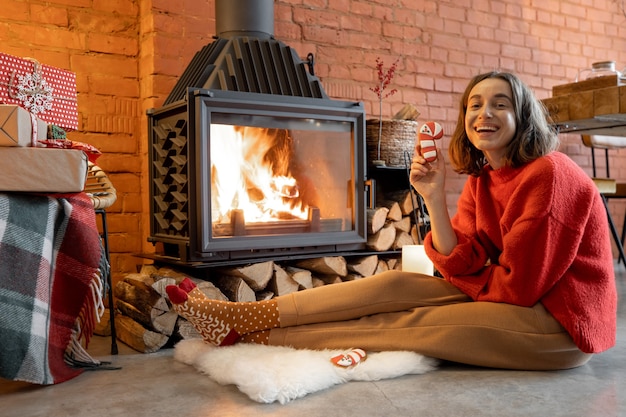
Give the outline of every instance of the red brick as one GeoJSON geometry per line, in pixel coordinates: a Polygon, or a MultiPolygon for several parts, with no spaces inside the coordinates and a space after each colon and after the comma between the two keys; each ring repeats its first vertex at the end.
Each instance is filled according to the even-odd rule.
{"type": "Polygon", "coordinates": [[[29,17],[30,16],[29,9],[29,5],[27,2],[7,1],[3,3],[1,8],[0,6],[0,22],[19,22],[28,23],[29,17]]]}
{"type": "Polygon", "coordinates": [[[137,66],[133,65],[133,61],[126,58],[126,57],[107,55],[75,55],[71,57],[72,71],[76,72],[80,72],[93,75],[94,74],[106,74],[107,76],[128,77],[137,77],[137,66]]]}
{"type": "Polygon", "coordinates": [[[96,94],[116,96],[117,95],[121,97],[132,97],[134,98],[139,97],[139,83],[137,79],[131,78],[125,78],[101,76],[94,75],[90,81],[91,92],[96,94]]]}
{"type": "MultiPolygon", "coordinates": [[[[68,15],[68,10],[64,8],[46,5],[46,6],[34,4],[30,8],[31,15],[33,18],[33,22],[38,22],[41,24],[47,24],[62,27],[67,27],[69,22],[68,15]]],[[[14,4],[18,2],[10,2],[14,4]]]]}
{"type": "Polygon", "coordinates": [[[126,253],[137,253],[141,251],[141,232],[135,232],[133,233],[109,233],[109,244],[111,251],[126,253]]]}
{"type": "Polygon", "coordinates": [[[131,233],[140,233],[140,216],[137,214],[114,214],[107,216],[107,226],[110,233],[124,234],[131,233]]]}
{"type": "Polygon", "coordinates": [[[136,56],[138,53],[138,47],[136,39],[125,36],[118,36],[107,34],[91,33],[87,38],[87,44],[90,50],[95,52],[99,52],[131,56],[136,56]]]}
{"type": "MultiPolygon", "coordinates": [[[[104,155],[98,160],[98,164],[102,166],[103,169],[107,170],[115,165],[115,161],[113,160],[106,164],[106,169],[103,161],[107,161],[109,158],[106,154],[122,154],[126,153],[131,154],[137,154],[138,150],[138,145],[136,141],[130,139],[126,136],[103,134],[88,133],[84,132],[71,132],[67,135],[70,139],[91,144],[100,150],[104,155]]],[[[111,158],[114,159],[115,155],[111,158]]]]}
{"type": "Polygon", "coordinates": [[[36,25],[32,26],[16,25],[12,28],[15,33],[16,37],[20,39],[28,39],[30,45],[34,48],[57,48],[77,50],[83,48],[83,43],[81,34],[63,29],[56,28],[52,26],[42,26],[36,25]]]}

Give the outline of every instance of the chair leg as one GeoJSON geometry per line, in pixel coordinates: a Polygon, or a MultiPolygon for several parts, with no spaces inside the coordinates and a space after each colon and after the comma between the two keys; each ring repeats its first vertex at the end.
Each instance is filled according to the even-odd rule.
{"type": "Polygon", "coordinates": [[[626,266],[626,257],[624,253],[624,248],[622,242],[619,235],[618,236],[617,230],[609,210],[608,201],[606,197],[602,195],[603,202],[605,207],[610,228],[612,235],[618,249],[619,253],[618,264],[621,260],[626,266]]]}
{"type": "MultiPolygon", "coordinates": [[[[620,240],[622,244],[622,246],[624,245],[626,237],[626,211],[625,213],[622,226],[621,238],[620,240]]],[[[619,264],[619,259],[618,262],[619,264]]]]}
{"type": "MultiPolygon", "coordinates": [[[[118,351],[115,322],[115,311],[112,286],[112,279],[110,269],[107,275],[108,295],[110,317],[111,337],[111,355],[118,355],[118,351]]],[[[108,231],[106,215],[106,210],[100,209],[95,212],[101,215],[103,244],[107,261],[110,263],[110,256],[108,240],[108,231]]]]}

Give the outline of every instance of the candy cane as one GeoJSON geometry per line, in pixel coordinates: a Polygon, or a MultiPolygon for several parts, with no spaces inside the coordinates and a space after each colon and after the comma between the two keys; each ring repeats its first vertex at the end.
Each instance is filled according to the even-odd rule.
{"type": "Polygon", "coordinates": [[[357,364],[366,358],[366,352],[361,349],[354,349],[349,352],[340,354],[331,358],[331,362],[336,365],[342,367],[349,367],[353,366],[357,364]]]}
{"type": "Polygon", "coordinates": [[[434,162],[437,158],[437,149],[435,144],[435,140],[440,139],[443,135],[443,127],[437,122],[430,121],[423,124],[419,130],[418,139],[422,156],[429,162],[434,162]]]}

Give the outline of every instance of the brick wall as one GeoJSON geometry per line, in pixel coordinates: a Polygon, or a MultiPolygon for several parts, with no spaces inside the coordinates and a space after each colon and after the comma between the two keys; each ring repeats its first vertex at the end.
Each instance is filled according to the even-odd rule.
{"type": "MultiPolygon", "coordinates": [[[[422,114],[421,118],[440,121],[448,133],[452,130],[457,118],[457,102],[470,76],[487,70],[500,69],[517,72],[534,90],[539,98],[549,98],[552,86],[573,81],[579,69],[589,67],[594,61],[615,60],[621,70],[626,64],[626,19],[616,0],[527,1],[485,0],[442,1],[366,0],[276,0],[275,5],[275,36],[299,51],[302,58],[312,51],[316,58],[316,73],[321,79],[328,94],[337,99],[364,101],[369,116],[378,117],[376,95],[368,89],[376,82],[375,61],[378,56],[388,65],[399,58],[399,66],[392,86],[400,91],[384,101],[383,116],[391,116],[406,103],[414,104],[422,114]]],[[[0,51],[20,56],[27,56],[77,73],[79,130],[70,134],[71,139],[93,144],[105,152],[98,162],[109,174],[118,191],[118,200],[108,213],[114,276],[133,271],[142,260],[132,254],[152,250],[146,239],[149,232],[147,179],[147,132],[145,110],[160,106],[195,52],[212,41],[215,29],[214,6],[211,0],[157,0],[147,1],[119,0],[13,0],[0,7],[0,51]]],[[[563,150],[590,173],[590,151],[583,147],[578,136],[563,135],[563,150]]],[[[612,175],[626,181],[626,151],[611,151],[612,175]]],[[[465,180],[451,172],[448,177],[449,201],[452,207],[465,180]]],[[[621,228],[624,203],[613,201],[611,208],[621,228]]]]}

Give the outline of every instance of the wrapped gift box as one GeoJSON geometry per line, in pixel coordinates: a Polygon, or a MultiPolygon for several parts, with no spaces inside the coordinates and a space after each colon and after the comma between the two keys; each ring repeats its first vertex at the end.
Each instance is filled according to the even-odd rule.
{"type": "MultiPolygon", "coordinates": [[[[28,146],[32,145],[33,133],[33,121],[30,114],[22,108],[16,105],[4,105],[0,104],[0,146],[28,146]]],[[[36,140],[45,140],[47,135],[47,124],[39,118],[35,118],[36,136],[36,140]]]]}
{"type": "Polygon", "coordinates": [[[88,169],[88,159],[86,154],[79,150],[45,148],[27,147],[0,147],[0,187],[0,191],[24,192],[61,193],[81,192],[84,188],[88,169]]]}
{"type": "Polygon", "coordinates": [[[0,52],[0,103],[19,105],[44,121],[61,127],[66,130],[77,130],[78,124],[76,82],[76,74],[72,72],[47,65],[41,64],[34,59],[17,57],[0,52]]]}

